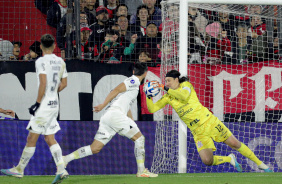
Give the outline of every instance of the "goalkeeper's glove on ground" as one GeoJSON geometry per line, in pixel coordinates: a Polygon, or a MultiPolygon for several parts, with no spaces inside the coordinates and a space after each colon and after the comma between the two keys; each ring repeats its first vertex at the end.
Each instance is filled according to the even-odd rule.
{"type": "Polygon", "coordinates": [[[162,84],[158,83],[157,83],[153,85],[155,85],[154,89],[155,88],[160,88],[158,89],[165,91],[166,92],[170,89],[162,84]]]}
{"type": "Polygon", "coordinates": [[[37,102],[29,108],[29,113],[34,116],[35,112],[37,111],[40,106],[40,103],[37,102]]]}

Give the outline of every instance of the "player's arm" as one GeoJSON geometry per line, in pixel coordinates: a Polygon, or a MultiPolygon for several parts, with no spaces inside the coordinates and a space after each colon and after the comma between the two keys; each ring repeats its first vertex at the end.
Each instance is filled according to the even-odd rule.
{"type": "Polygon", "coordinates": [[[163,95],[163,97],[155,103],[153,103],[152,99],[147,97],[146,96],[146,101],[148,109],[150,113],[153,113],[163,108],[164,108],[167,103],[166,99],[163,95]]]}
{"type": "Polygon", "coordinates": [[[133,120],[134,120],[132,114],[131,110],[129,108],[128,114],[127,112],[127,116],[133,120]]]}
{"type": "Polygon", "coordinates": [[[107,104],[115,98],[118,94],[126,91],[126,87],[125,83],[122,83],[120,84],[110,92],[102,104],[100,104],[94,107],[94,111],[97,112],[101,111],[107,104]]]}
{"type": "Polygon", "coordinates": [[[40,104],[44,95],[45,95],[45,93],[47,82],[47,75],[45,74],[40,73],[39,76],[39,80],[40,82],[38,90],[38,94],[37,98],[36,103],[29,108],[29,111],[31,115],[34,115],[36,111],[37,111],[40,106],[40,104]]]}
{"type": "Polygon", "coordinates": [[[182,91],[179,91],[171,89],[168,90],[167,93],[172,96],[176,97],[176,98],[181,100],[183,101],[187,101],[189,99],[191,90],[189,87],[184,87],[180,90],[182,91]]]}
{"type": "Polygon", "coordinates": [[[153,85],[157,86],[156,87],[168,93],[169,95],[174,96],[174,97],[183,101],[187,101],[189,98],[191,92],[191,88],[188,86],[183,86],[181,90],[180,91],[174,90],[163,85],[164,84],[157,83],[153,85]]]}
{"type": "Polygon", "coordinates": [[[62,91],[66,86],[67,88],[67,76],[66,78],[62,78],[61,81],[60,85],[58,89],[58,92],[62,91]]]}
{"type": "Polygon", "coordinates": [[[39,78],[40,82],[38,90],[38,94],[36,102],[41,103],[41,101],[45,93],[47,82],[47,75],[45,74],[39,74],[39,78]]]}

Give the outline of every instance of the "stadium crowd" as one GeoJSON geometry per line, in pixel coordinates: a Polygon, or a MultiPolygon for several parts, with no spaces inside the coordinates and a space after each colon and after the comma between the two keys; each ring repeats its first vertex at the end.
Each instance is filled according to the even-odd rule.
{"type": "MultiPolygon", "coordinates": [[[[162,10],[160,4],[161,0],[106,0],[102,1],[92,0],[80,0],[80,36],[81,58],[83,60],[107,63],[136,62],[147,62],[149,66],[160,66],[161,60],[169,60],[172,58],[178,58],[178,44],[175,38],[179,35],[179,6],[175,4],[168,5],[167,16],[162,23],[162,10]]],[[[244,16],[240,16],[232,14],[228,5],[221,5],[218,11],[212,11],[193,7],[189,7],[188,14],[188,59],[189,63],[223,64],[242,64],[280,59],[278,48],[279,42],[277,27],[267,28],[266,19],[261,15],[269,7],[257,5],[243,6],[246,13],[244,16]],[[269,34],[266,32],[272,30],[269,34]]],[[[52,34],[56,39],[57,45],[60,50],[59,56],[65,59],[77,58],[79,53],[77,48],[75,27],[67,28],[67,0],[35,0],[35,6],[44,14],[46,14],[46,23],[57,31],[52,34]],[[66,56],[67,43],[66,32],[70,30],[71,56],[66,56]]],[[[5,61],[9,60],[28,61],[34,61],[43,54],[39,47],[40,42],[36,41],[29,46],[30,53],[21,53],[21,47],[29,47],[21,44],[21,40],[2,40],[0,43],[0,60],[5,61]]],[[[72,15],[74,23],[76,21],[74,11],[72,15]]]]}

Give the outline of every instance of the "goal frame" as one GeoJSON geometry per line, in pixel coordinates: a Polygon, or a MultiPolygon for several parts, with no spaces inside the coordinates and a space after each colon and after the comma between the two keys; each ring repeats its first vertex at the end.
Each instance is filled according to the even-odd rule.
{"type": "MultiPolygon", "coordinates": [[[[187,56],[188,52],[187,49],[188,43],[187,45],[188,33],[188,9],[189,3],[195,3],[218,4],[231,4],[254,5],[282,5],[282,1],[272,0],[260,0],[259,2],[256,0],[200,0],[167,0],[166,3],[179,3],[180,6],[179,11],[179,67],[179,71],[183,76],[187,75],[187,56]]],[[[179,146],[178,159],[179,157],[178,164],[178,173],[187,173],[187,128],[186,124],[182,122],[179,117],[178,126],[178,140],[179,146]]],[[[282,41],[282,34],[279,34],[279,41],[282,41]]],[[[282,21],[281,21],[278,27],[282,28],[282,21]]],[[[166,2],[161,2],[164,3],[166,2]]]]}

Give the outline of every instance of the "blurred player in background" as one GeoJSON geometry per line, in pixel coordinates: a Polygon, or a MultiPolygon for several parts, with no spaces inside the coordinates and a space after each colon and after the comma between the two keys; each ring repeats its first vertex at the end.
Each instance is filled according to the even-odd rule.
{"type": "Polygon", "coordinates": [[[66,65],[62,58],[56,56],[53,52],[55,48],[55,40],[53,36],[49,34],[46,34],[41,37],[41,43],[40,47],[43,52],[43,56],[36,60],[36,73],[38,81],[38,93],[36,103],[29,108],[29,111],[32,116],[27,127],[27,129],[29,132],[26,145],[23,151],[19,162],[17,166],[10,169],[1,169],[1,172],[6,175],[15,177],[22,178],[24,174],[24,170],[35,151],[37,141],[40,135],[44,135],[45,140],[49,147],[57,167],[57,172],[53,184],[59,183],[68,176],[68,174],[64,167],[64,164],[62,156],[62,151],[54,136],[60,129],[57,119],[59,108],[58,92],[62,91],[67,85],[67,76],[66,65]]]}
{"type": "Polygon", "coordinates": [[[100,104],[94,107],[94,112],[99,112],[109,104],[104,115],[100,118],[99,128],[95,136],[92,144],[81,148],[64,157],[64,161],[66,166],[71,160],[83,158],[90,155],[99,153],[104,146],[111,140],[113,136],[117,133],[130,139],[134,141],[135,145],[134,150],[138,168],[137,177],[157,177],[158,175],[150,172],[146,169],[144,165],[145,159],[145,138],[140,131],[133,119],[130,108],[131,104],[136,100],[139,90],[140,83],[145,77],[147,73],[148,67],[144,64],[136,63],[133,70],[133,75],[126,79],[110,92],[102,104],[100,104]]]}
{"type": "Polygon", "coordinates": [[[216,149],[213,141],[222,142],[234,149],[238,151],[244,156],[255,162],[258,166],[258,168],[267,172],[274,172],[260,160],[256,156],[244,143],[238,141],[227,127],[205,107],[199,102],[197,95],[191,83],[189,82],[187,77],[180,77],[180,73],[176,70],[172,70],[167,73],[165,78],[166,86],[155,81],[155,87],[167,92],[160,100],[155,103],[151,99],[147,97],[146,100],[149,112],[153,113],[161,109],[168,104],[175,110],[180,118],[188,127],[193,135],[196,146],[203,163],[208,166],[213,165],[218,165],[227,162],[234,166],[238,172],[242,172],[242,167],[237,161],[234,154],[231,154],[227,156],[221,156],[213,155],[213,153],[216,149]]]}

